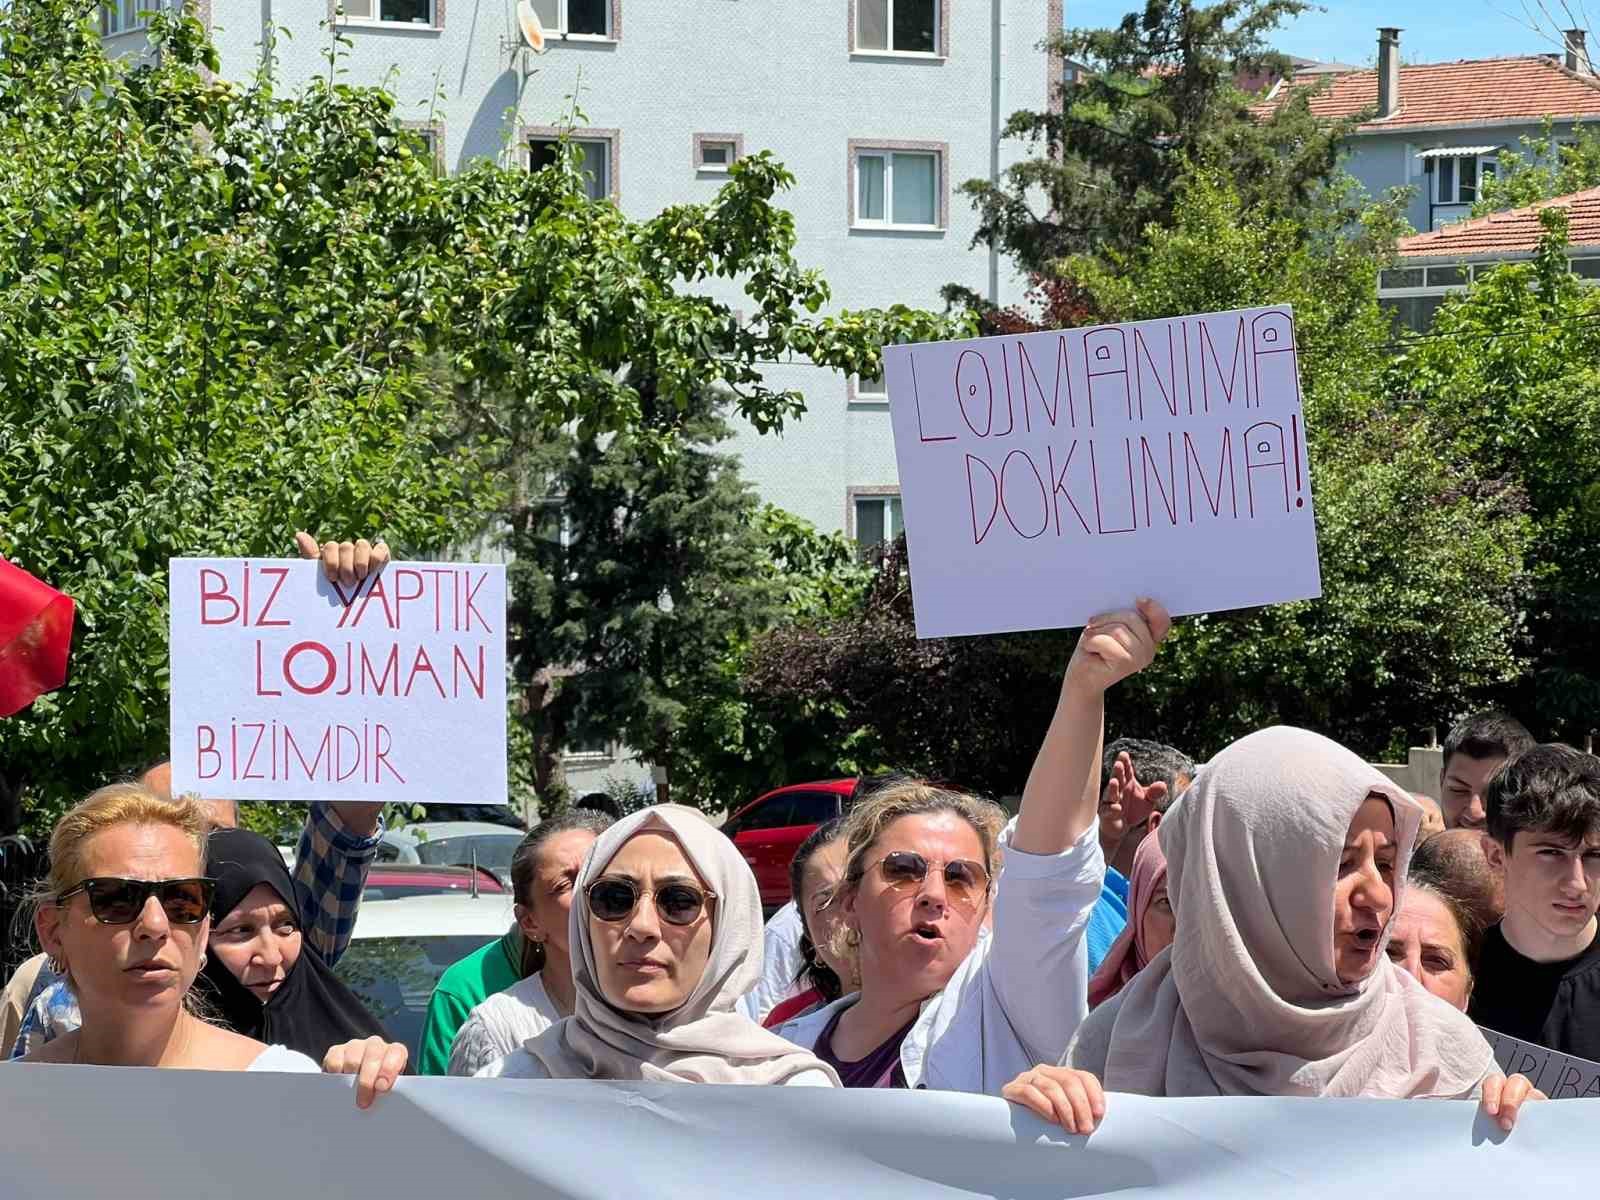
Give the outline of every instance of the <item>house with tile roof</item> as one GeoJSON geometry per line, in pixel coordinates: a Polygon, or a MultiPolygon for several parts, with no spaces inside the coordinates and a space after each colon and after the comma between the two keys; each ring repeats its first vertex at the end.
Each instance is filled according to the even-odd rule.
{"type": "Polygon", "coordinates": [[[1402,66],[1399,28],[1379,29],[1378,67],[1332,74],[1298,75],[1271,90],[1259,107],[1266,111],[1300,88],[1317,88],[1309,101],[1314,114],[1332,119],[1366,116],[1349,140],[1345,167],[1375,196],[1399,185],[1415,189],[1407,215],[1416,230],[1433,231],[1467,216],[1485,175],[1494,174],[1501,149],[1517,149],[1523,136],[1537,136],[1545,119],[1553,120],[1557,135],[1579,124],[1600,123],[1600,80],[1593,71],[1582,30],[1567,31],[1565,55],[1533,55],[1402,66]]]}
{"type": "Polygon", "coordinates": [[[1401,325],[1414,330],[1425,330],[1448,295],[1465,290],[1477,275],[1506,263],[1532,260],[1544,231],[1540,218],[1541,211],[1554,207],[1565,209],[1568,220],[1570,270],[1582,280],[1600,283],[1600,186],[1520,208],[1457,223],[1402,239],[1399,246],[1400,264],[1379,274],[1379,303],[1396,314],[1401,325]]]}

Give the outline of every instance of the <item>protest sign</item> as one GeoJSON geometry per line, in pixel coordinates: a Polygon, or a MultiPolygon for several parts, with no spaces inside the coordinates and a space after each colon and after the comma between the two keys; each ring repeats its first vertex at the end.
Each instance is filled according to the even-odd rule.
{"type": "Polygon", "coordinates": [[[1530,1079],[1536,1087],[1552,1099],[1600,1099],[1600,1063],[1573,1057],[1552,1049],[1511,1037],[1480,1026],[1481,1031],[1493,1049],[1496,1062],[1506,1075],[1521,1074],[1530,1079]]]}
{"type": "Polygon", "coordinates": [[[1147,595],[1162,601],[1175,616],[1320,596],[1311,484],[1292,313],[1281,306],[1129,324],[886,348],[884,356],[910,559],[917,632],[929,637],[1068,627],[1147,595]]]}
{"type": "Polygon", "coordinates": [[[171,756],[175,790],[234,800],[324,800],[501,804],[506,803],[505,576],[501,564],[395,563],[348,588],[328,581],[318,561],[173,558],[170,565],[171,756]]]}
{"type": "Polygon", "coordinates": [[[1103,1127],[1090,1137],[1070,1137],[996,1098],[948,1092],[404,1077],[367,1112],[357,1111],[346,1080],[323,1076],[12,1064],[0,1069],[0,1193],[10,1200],[103,1196],[132,1200],[193,1196],[280,1200],[287,1191],[331,1199],[470,1197],[739,1200],[804,1200],[840,1196],[869,1200],[1182,1196],[1191,1200],[1314,1200],[1318,1197],[1442,1196],[1502,1200],[1506,1188],[1567,1190],[1600,1167],[1600,1144],[1591,1136],[1600,1105],[1586,1100],[1529,1105],[1509,1136],[1463,1102],[1281,1099],[1156,1100],[1113,1094],[1103,1127]]]}

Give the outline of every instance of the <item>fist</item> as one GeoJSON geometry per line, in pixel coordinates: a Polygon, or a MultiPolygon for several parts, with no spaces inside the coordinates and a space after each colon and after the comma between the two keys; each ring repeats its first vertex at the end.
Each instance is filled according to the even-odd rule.
{"type": "Polygon", "coordinates": [[[1153,599],[1140,599],[1135,608],[1095,616],[1085,628],[1067,668],[1065,686],[1103,693],[1115,684],[1150,665],[1160,644],[1170,630],[1172,620],[1163,605],[1153,599]]]}

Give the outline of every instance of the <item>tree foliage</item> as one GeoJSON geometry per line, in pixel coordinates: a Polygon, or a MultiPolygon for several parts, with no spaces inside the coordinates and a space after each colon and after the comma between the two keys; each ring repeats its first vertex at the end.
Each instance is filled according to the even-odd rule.
{"type": "Polygon", "coordinates": [[[1072,255],[1136,248],[1147,226],[1169,224],[1179,184],[1191,163],[1214,167],[1236,182],[1247,208],[1276,216],[1300,214],[1321,200],[1322,184],[1332,175],[1348,122],[1318,122],[1309,111],[1310,89],[1295,89],[1269,112],[1251,111],[1262,97],[1246,90],[1287,72],[1288,61],[1265,42],[1281,22],[1314,6],[1304,0],[1226,0],[1205,6],[1188,0],[1147,0],[1142,12],[1129,13],[1115,29],[1073,29],[1051,39],[1052,50],[1091,68],[1084,81],[1062,88],[1060,111],[1018,112],[1006,123],[1005,136],[1026,139],[1037,153],[1009,168],[998,185],[975,179],[962,187],[980,212],[979,239],[1004,250],[1022,269],[1051,276],[1059,259],[1072,255]]]}
{"type": "MultiPolygon", "coordinates": [[[[1389,331],[1376,302],[1376,272],[1388,262],[1397,220],[1392,202],[1376,206],[1354,227],[1341,222],[1336,202],[1318,220],[1296,220],[1254,207],[1219,172],[1199,170],[1179,185],[1171,227],[1151,226],[1137,249],[1068,264],[1084,296],[1105,319],[1128,321],[1281,302],[1294,305],[1311,448],[1323,597],[1319,600],[1180,620],[1157,662],[1110,697],[1109,730],[1163,738],[1204,757],[1236,735],[1275,721],[1309,725],[1374,756],[1400,751],[1423,730],[1506,691],[1525,666],[1523,635],[1530,531],[1523,486],[1498,474],[1481,474],[1467,453],[1451,453],[1414,409],[1394,410],[1384,403],[1389,331]]],[[[780,631],[761,642],[745,688],[769,710],[823,696],[838,709],[829,734],[852,737],[875,758],[1005,794],[1020,791],[1071,645],[1063,634],[918,642],[914,635],[905,562],[891,557],[863,604],[843,619],[780,631]]]]}
{"type": "Polygon", "coordinates": [[[179,554],[283,555],[295,528],[385,536],[403,556],[463,545],[492,520],[527,448],[568,429],[591,444],[620,432],[667,456],[681,415],[713,388],[758,429],[776,428],[802,408],[799,394],[767,385],[761,365],[797,357],[850,373],[875,374],[881,343],[946,336],[960,325],[903,309],[822,316],[827,284],[794,260],[794,221],[773,200],[793,179],[766,154],[741,161],[716,199],[637,222],[586,196],[573,156],[536,174],[483,161],[454,176],[436,177],[384,91],[337,83],[343,37],[329,33],[329,72],[282,96],[264,74],[243,87],[213,78],[218,60],[196,19],[162,12],[151,21],[152,56],[108,59],[84,0],[17,0],[0,10],[0,384],[0,553],[76,597],[80,615],[69,686],[0,726],[1,828],[28,788],[41,824],[54,806],[162,754],[166,738],[166,559],[179,554]],[[705,291],[713,280],[742,287],[746,319],[705,291]]]}
{"type": "Polygon", "coordinates": [[[1529,624],[1536,673],[1523,682],[1521,704],[1549,728],[1576,740],[1593,729],[1600,702],[1600,626],[1594,618],[1600,602],[1600,296],[1569,273],[1566,210],[1552,207],[1540,213],[1545,232],[1535,262],[1506,265],[1477,276],[1471,290],[1442,307],[1427,338],[1418,339],[1394,365],[1389,382],[1395,403],[1426,417],[1444,458],[1466,464],[1473,475],[1525,493],[1537,533],[1528,551],[1536,583],[1529,624]]]}
{"type": "Polygon", "coordinates": [[[1539,134],[1520,138],[1520,149],[1500,151],[1495,174],[1485,174],[1480,183],[1479,197],[1471,211],[1472,218],[1524,206],[1600,186],[1600,128],[1579,124],[1558,136],[1552,120],[1546,119],[1539,134]]]}

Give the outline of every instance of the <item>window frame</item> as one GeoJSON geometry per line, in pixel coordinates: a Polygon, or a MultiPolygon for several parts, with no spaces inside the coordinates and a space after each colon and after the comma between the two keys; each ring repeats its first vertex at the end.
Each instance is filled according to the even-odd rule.
{"type": "Polygon", "coordinates": [[[414,133],[423,139],[424,143],[431,146],[433,167],[436,175],[441,176],[446,175],[445,124],[441,119],[429,120],[404,120],[400,122],[401,127],[414,133]]]}
{"type": "Polygon", "coordinates": [[[555,0],[560,15],[557,29],[544,29],[547,40],[554,42],[589,43],[611,44],[621,40],[621,0],[605,0],[607,31],[602,34],[576,33],[567,32],[570,21],[570,0],[555,0]]]}
{"type": "Polygon", "coordinates": [[[564,135],[574,142],[598,142],[607,144],[606,164],[609,177],[603,195],[615,203],[620,203],[620,151],[621,133],[619,129],[577,128],[564,129],[560,127],[526,125],[519,128],[518,153],[521,166],[527,170],[532,170],[532,153],[531,142],[536,141],[557,141],[564,135]]]}
{"type": "Polygon", "coordinates": [[[1466,154],[1460,155],[1440,154],[1433,158],[1432,182],[1430,188],[1434,207],[1459,207],[1472,205],[1480,198],[1485,177],[1497,175],[1499,154],[1490,155],[1480,154],[1466,154]],[[1471,198],[1462,199],[1461,164],[1469,161],[1474,164],[1474,181],[1471,198]],[[1443,174],[1442,167],[1448,161],[1452,166],[1453,198],[1445,199],[1441,193],[1443,174]]]}
{"type": "Polygon", "coordinates": [[[864,391],[864,379],[858,375],[849,375],[847,382],[847,404],[884,407],[890,403],[887,391],[886,378],[881,374],[875,379],[882,384],[882,391],[864,391]]]}
{"type": "Polygon", "coordinates": [[[886,0],[886,21],[888,46],[883,49],[866,48],[860,45],[860,27],[861,7],[865,0],[849,0],[848,7],[847,47],[851,57],[905,59],[927,62],[945,62],[949,56],[949,32],[951,24],[951,0],[912,0],[934,4],[934,51],[901,51],[893,48],[893,7],[897,0],[886,0]]]}
{"type": "Polygon", "coordinates": [[[848,143],[847,198],[847,224],[852,232],[891,232],[942,235],[949,229],[949,142],[873,139],[851,139],[848,143]],[[860,162],[863,157],[881,157],[885,158],[884,197],[886,219],[893,217],[893,155],[902,154],[932,154],[935,160],[934,182],[935,190],[935,225],[899,224],[890,219],[881,221],[865,219],[858,212],[860,177],[860,162]]]}
{"type": "Polygon", "coordinates": [[[381,15],[383,0],[364,0],[376,16],[353,15],[347,11],[341,11],[348,0],[329,0],[329,13],[330,23],[336,22],[340,27],[374,28],[392,31],[405,30],[420,32],[438,32],[444,28],[446,0],[427,0],[429,7],[429,20],[425,22],[385,20],[381,15]]]}
{"type": "Polygon", "coordinates": [[[728,175],[733,163],[744,156],[744,140],[742,134],[730,133],[693,133],[691,166],[697,174],[710,175],[728,175]],[[710,145],[726,145],[730,147],[730,158],[726,164],[705,163],[703,150],[710,145]]]}
{"type": "Polygon", "coordinates": [[[168,0],[103,0],[99,8],[100,16],[100,34],[103,39],[148,31],[149,23],[141,14],[148,11],[164,11],[168,6],[168,0]],[[109,18],[114,8],[120,14],[124,8],[131,8],[130,23],[114,30],[110,28],[109,18]]]}
{"type": "Polygon", "coordinates": [[[903,502],[901,490],[898,484],[856,486],[847,488],[845,533],[849,541],[857,543],[858,551],[863,557],[879,546],[887,546],[905,532],[903,502]],[[883,542],[870,546],[860,545],[857,511],[862,502],[878,501],[883,505],[885,537],[883,542]],[[900,524],[898,528],[892,528],[893,505],[897,502],[900,506],[900,524]]]}

